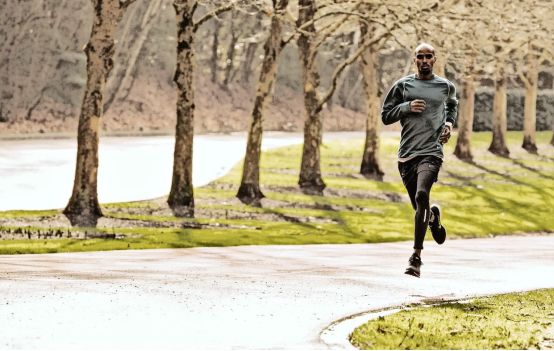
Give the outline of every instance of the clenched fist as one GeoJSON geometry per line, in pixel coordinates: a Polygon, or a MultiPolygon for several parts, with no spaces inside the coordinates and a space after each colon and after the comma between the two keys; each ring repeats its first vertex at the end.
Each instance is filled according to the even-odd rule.
{"type": "Polygon", "coordinates": [[[410,110],[411,112],[420,113],[424,111],[426,107],[426,102],[423,100],[419,99],[415,99],[410,102],[410,110]]]}
{"type": "Polygon", "coordinates": [[[443,144],[447,143],[450,138],[451,134],[451,126],[447,124],[443,129],[441,134],[439,137],[439,141],[442,145],[443,144]]]}

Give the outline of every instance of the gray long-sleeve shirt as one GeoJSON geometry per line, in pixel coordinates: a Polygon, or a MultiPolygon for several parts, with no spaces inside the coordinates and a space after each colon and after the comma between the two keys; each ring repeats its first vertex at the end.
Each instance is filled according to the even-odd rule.
{"type": "Polygon", "coordinates": [[[416,156],[431,155],[443,158],[443,146],[438,140],[446,122],[454,123],[456,119],[458,102],[456,98],[456,90],[454,84],[448,80],[436,75],[430,80],[417,79],[415,73],[396,81],[385,98],[381,112],[382,122],[387,125],[400,121],[402,127],[400,144],[398,155],[400,161],[404,161],[416,156]],[[410,112],[410,102],[416,99],[426,100],[426,109],[420,113],[410,112]]]}

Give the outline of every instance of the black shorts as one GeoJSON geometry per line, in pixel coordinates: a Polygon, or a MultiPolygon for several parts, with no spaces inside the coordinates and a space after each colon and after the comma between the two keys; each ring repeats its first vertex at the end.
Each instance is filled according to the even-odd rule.
{"type": "Polygon", "coordinates": [[[417,180],[417,176],[420,172],[428,170],[434,172],[434,183],[438,180],[439,171],[443,161],[439,157],[433,156],[416,156],[416,157],[407,161],[403,162],[398,162],[398,166],[401,177],[403,182],[405,186],[417,180]]]}

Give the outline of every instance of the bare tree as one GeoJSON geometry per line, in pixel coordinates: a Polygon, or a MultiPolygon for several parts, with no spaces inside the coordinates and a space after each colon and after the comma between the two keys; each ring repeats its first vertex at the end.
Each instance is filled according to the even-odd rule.
{"type": "MultiPolygon", "coordinates": [[[[361,55],[360,60],[366,106],[367,119],[366,122],[366,135],[360,173],[369,179],[382,180],[384,173],[379,162],[379,146],[380,140],[379,135],[381,100],[382,93],[379,87],[378,50],[378,45],[373,45],[361,55]]],[[[361,37],[366,38],[374,33],[365,21],[361,21],[360,24],[361,37]]]]}
{"type": "MultiPolygon", "coordinates": [[[[110,107],[115,101],[122,100],[127,98],[132,88],[137,69],[136,65],[139,59],[140,54],[160,12],[163,0],[151,0],[144,8],[139,25],[134,27],[132,15],[128,18],[120,40],[128,43],[128,47],[124,54],[117,57],[122,62],[117,67],[108,82],[108,97],[104,105],[104,112],[107,112],[110,107]]],[[[134,10],[140,8],[135,5],[134,10]]]]}
{"type": "Polygon", "coordinates": [[[537,154],[536,137],[536,104],[538,92],[539,60],[537,56],[534,52],[533,44],[530,41],[527,56],[528,61],[527,68],[527,74],[521,74],[520,76],[524,84],[526,89],[524,107],[524,118],[523,139],[522,148],[531,153],[537,154]]]}
{"type": "Polygon", "coordinates": [[[467,58],[467,64],[465,68],[465,73],[462,77],[462,84],[460,100],[460,110],[458,120],[458,136],[455,147],[454,154],[460,159],[466,161],[470,161],[474,158],[471,149],[471,137],[473,129],[475,95],[475,82],[474,63],[475,57],[473,54],[469,54],[467,58]]]}
{"type": "Polygon", "coordinates": [[[74,225],[89,226],[95,226],[98,218],[103,215],[99,205],[97,191],[98,155],[100,118],[103,114],[103,96],[106,80],[113,66],[113,57],[115,48],[114,37],[117,27],[126,9],[134,0],[125,1],[115,0],[93,0],[94,18],[90,39],[85,48],[85,52],[87,56],[87,83],[79,120],[77,158],[74,184],[72,195],[65,209],[64,213],[74,225]]]}
{"type": "MultiPolygon", "coordinates": [[[[495,91],[493,103],[493,121],[492,140],[488,150],[493,153],[500,156],[507,157],[509,156],[509,150],[506,143],[507,121],[507,81],[505,65],[507,64],[501,59],[496,63],[495,82],[495,91]]],[[[500,49],[498,46],[496,52],[500,54],[500,49]]]]}
{"type": "Polygon", "coordinates": [[[211,79],[212,83],[218,83],[218,73],[219,71],[218,58],[219,38],[222,25],[222,21],[216,18],[215,23],[213,30],[213,36],[211,48],[211,57],[210,61],[211,75],[211,79]]]}
{"type": "Polygon", "coordinates": [[[458,29],[457,32],[456,41],[461,43],[453,47],[451,51],[453,59],[459,54],[460,73],[459,77],[461,82],[460,97],[460,107],[457,124],[458,128],[458,135],[454,152],[455,156],[464,161],[472,161],[473,157],[471,146],[471,138],[473,130],[476,85],[479,80],[478,67],[478,51],[476,47],[480,46],[478,33],[483,32],[487,22],[481,18],[483,8],[479,4],[473,3],[467,3],[462,9],[457,12],[458,18],[454,19],[452,26],[458,29]],[[462,25],[467,22],[467,18],[473,18],[473,22],[469,25],[462,25]]]}
{"type": "Polygon", "coordinates": [[[194,194],[192,180],[192,168],[194,125],[194,86],[193,82],[194,72],[194,51],[193,46],[195,33],[201,25],[213,17],[231,9],[235,6],[236,2],[232,1],[209,12],[195,22],[193,18],[198,5],[196,0],[174,0],[177,23],[177,63],[174,80],[178,88],[177,109],[177,120],[172,182],[169,196],[167,202],[176,215],[190,217],[194,216],[194,194]]]}
{"type": "Polygon", "coordinates": [[[515,35],[522,36],[522,40],[527,39],[527,46],[526,64],[518,66],[523,68],[516,69],[517,73],[525,88],[525,94],[523,140],[522,147],[530,153],[537,153],[536,136],[536,107],[538,92],[538,81],[540,66],[545,60],[551,60],[554,56],[551,49],[554,42],[551,34],[554,29],[552,18],[554,11],[549,1],[541,0],[536,0],[529,4],[524,4],[528,6],[528,11],[524,11],[516,17],[522,25],[515,29],[515,35]]]}
{"type": "Polygon", "coordinates": [[[300,188],[306,193],[321,194],[323,190],[326,186],[321,176],[320,157],[320,146],[322,138],[322,125],[320,99],[317,90],[320,84],[320,79],[315,60],[311,59],[315,54],[314,38],[316,37],[316,31],[314,20],[317,8],[314,0],[299,0],[298,4],[299,8],[299,14],[297,22],[297,27],[303,29],[298,38],[297,42],[302,68],[302,77],[304,97],[304,105],[307,112],[307,119],[304,128],[304,140],[299,181],[300,188]]]}
{"type": "Polygon", "coordinates": [[[320,147],[322,139],[322,131],[323,123],[321,115],[322,108],[330,99],[337,87],[337,81],[340,75],[347,66],[351,64],[372,44],[378,41],[383,37],[373,38],[363,43],[355,52],[336,67],[332,75],[330,86],[324,93],[320,93],[320,78],[316,61],[318,50],[324,41],[343,26],[352,15],[358,18],[366,16],[356,11],[360,4],[350,4],[350,8],[341,3],[338,10],[330,6],[321,6],[318,10],[325,9],[316,19],[317,8],[314,0],[298,0],[299,14],[297,21],[297,29],[299,33],[297,42],[302,71],[302,76],[304,99],[304,104],[307,114],[304,130],[304,139],[300,173],[298,183],[302,191],[308,194],[321,195],[326,185],[323,180],[321,172],[320,147]],[[343,16],[332,20],[326,26],[326,30],[316,31],[315,22],[327,17],[332,17],[338,14],[343,16]]]}
{"type": "Polygon", "coordinates": [[[233,68],[236,49],[237,43],[239,39],[239,35],[238,30],[235,25],[236,17],[233,11],[229,11],[227,20],[230,24],[229,33],[229,40],[227,50],[226,49],[225,67],[222,85],[223,85],[224,89],[228,89],[230,81],[233,68]]]}
{"type": "Polygon", "coordinates": [[[494,66],[495,94],[493,104],[493,123],[492,140],[488,150],[497,155],[505,157],[509,157],[509,150],[506,143],[507,123],[507,72],[510,68],[509,62],[512,52],[517,52],[522,47],[527,46],[528,38],[525,34],[525,30],[522,30],[522,26],[527,26],[526,19],[521,21],[519,12],[523,10],[530,10],[529,5],[536,5],[534,4],[529,4],[522,0],[518,1],[496,3],[487,1],[486,4],[489,11],[489,15],[492,19],[488,27],[488,35],[484,35],[492,45],[495,59],[494,66]]]}
{"type": "Polygon", "coordinates": [[[283,24],[283,20],[288,4],[288,0],[272,0],[273,9],[268,37],[264,45],[264,56],[258,84],[256,96],[252,113],[252,121],[250,126],[241,182],[237,196],[243,203],[257,205],[264,196],[260,189],[260,161],[263,126],[262,127],[264,109],[266,104],[267,98],[270,94],[274,83],[277,71],[277,60],[284,45],[282,40],[283,24]]]}

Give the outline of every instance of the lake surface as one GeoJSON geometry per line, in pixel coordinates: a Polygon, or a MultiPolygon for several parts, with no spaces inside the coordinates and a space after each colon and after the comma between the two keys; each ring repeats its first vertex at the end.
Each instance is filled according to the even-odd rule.
{"type": "MultiPolygon", "coordinates": [[[[21,209],[32,210],[62,208],[67,204],[72,190],[75,169],[77,141],[73,139],[42,139],[38,140],[0,140],[0,210],[12,210],[21,209]]],[[[150,137],[102,137],[100,141],[98,187],[99,201],[102,203],[143,200],[167,195],[170,188],[173,162],[174,136],[152,136],[150,137]]],[[[246,145],[246,133],[226,135],[203,135],[195,137],[193,149],[193,183],[196,187],[204,185],[224,175],[239,161],[244,157],[246,145]]],[[[275,133],[264,133],[262,149],[267,150],[273,148],[302,143],[301,133],[275,133]]]]}

